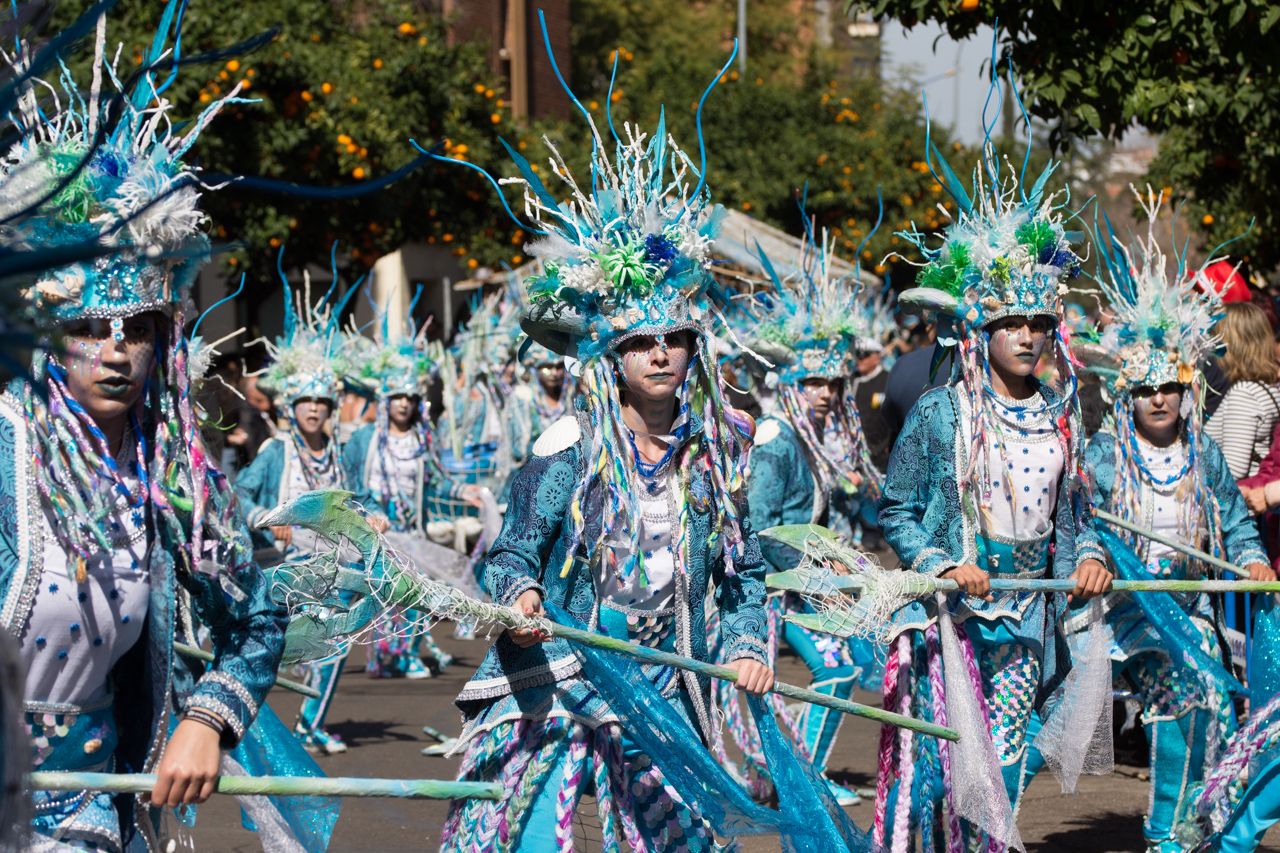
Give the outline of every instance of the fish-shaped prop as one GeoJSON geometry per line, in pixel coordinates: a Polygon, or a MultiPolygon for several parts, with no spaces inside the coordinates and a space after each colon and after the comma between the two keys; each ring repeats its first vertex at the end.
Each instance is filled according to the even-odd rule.
{"type": "MultiPolygon", "coordinates": [[[[936,593],[959,591],[956,581],[898,569],[886,570],[871,557],[842,542],[834,532],[814,524],[776,526],[758,534],[787,545],[804,555],[796,569],[769,574],[765,582],[770,588],[797,593],[809,603],[815,612],[788,614],[785,619],[808,629],[840,636],[886,641],[892,636],[892,614],[916,601],[933,597],[936,593]]],[[[1180,580],[1114,580],[1113,590],[1131,592],[1280,592],[1280,581],[1180,580]]],[[[992,590],[1042,593],[1071,592],[1077,584],[1071,579],[996,578],[990,580],[992,590]]]]}
{"type": "MultiPolygon", "coordinates": [[[[738,676],[734,670],[516,612],[511,608],[477,600],[452,587],[429,578],[400,555],[386,548],[380,537],[350,502],[351,492],[320,490],[304,493],[271,511],[259,523],[262,528],[297,524],[336,544],[334,549],[278,566],[274,571],[273,597],[288,609],[292,617],[286,633],[285,664],[327,658],[368,633],[379,616],[396,609],[411,609],[427,614],[431,620],[445,620],[510,629],[526,629],[627,656],[645,663],[670,666],[735,683],[738,676]],[[361,568],[354,568],[341,557],[341,543],[349,543],[359,554],[361,568]]],[[[783,696],[949,740],[958,739],[956,730],[776,681],[773,691],[783,696]]]]}

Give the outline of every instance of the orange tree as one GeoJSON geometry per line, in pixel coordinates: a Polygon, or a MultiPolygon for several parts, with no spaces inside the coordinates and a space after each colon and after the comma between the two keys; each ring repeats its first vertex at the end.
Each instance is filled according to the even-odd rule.
{"type": "MultiPolygon", "coordinates": [[[[702,117],[712,198],[799,235],[801,227],[797,201],[807,185],[809,213],[836,238],[837,251],[849,260],[877,219],[877,189],[884,197],[884,223],[862,252],[863,264],[876,271],[886,253],[906,247],[892,233],[913,221],[921,228],[935,228],[943,221],[936,205],[947,201],[923,163],[925,129],[918,95],[867,79],[839,77],[832,55],[817,48],[798,24],[789,1],[761,0],[751,3],[748,38],[751,54],[744,74],[734,64],[708,99],[702,117]]],[[[607,138],[605,102],[620,133],[623,120],[635,121],[644,132],[653,132],[660,108],[665,106],[668,129],[697,164],[698,154],[694,120],[696,103],[728,58],[734,30],[736,3],[726,0],[694,5],[679,0],[575,0],[572,65],[575,92],[607,138]],[[608,88],[616,55],[618,67],[611,96],[608,88]]],[[[588,142],[580,121],[542,125],[536,130],[547,133],[576,168],[584,168],[588,142]]],[[[935,141],[947,147],[946,135],[935,128],[935,141]]],[[[900,270],[900,286],[910,281],[910,270],[900,270]]],[[[972,157],[967,153],[954,155],[961,164],[972,157]]]]}
{"type": "MultiPolygon", "coordinates": [[[[395,171],[417,157],[408,140],[413,137],[426,146],[441,141],[450,155],[492,166],[497,156],[496,132],[511,133],[510,112],[478,46],[449,44],[444,21],[426,3],[404,1],[335,3],[330,0],[278,0],[272,3],[221,3],[193,0],[182,27],[185,56],[221,49],[275,27],[276,39],[253,52],[209,65],[184,66],[169,94],[185,117],[241,82],[255,103],[229,106],[202,136],[191,156],[208,172],[254,176],[315,186],[347,189],[395,171]]],[[[411,240],[447,244],[464,268],[513,256],[513,230],[495,216],[489,192],[462,170],[427,164],[384,189],[355,198],[331,200],[233,186],[204,196],[217,240],[244,244],[223,261],[265,281],[272,274],[275,250],[284,242],[290,263],[327,259],[333,242],[341,242],[340,262],[348,273],[363,271],[375,258],[411,240]]],[[[125,46],[121,61],[125,73],[136,67],[156,25],[161,4],[153,0],[120,0],[109,16],[108,41],[125,46]]],[[[53,23],[65,24],[76,12],[63,7],[53,23]]]]}

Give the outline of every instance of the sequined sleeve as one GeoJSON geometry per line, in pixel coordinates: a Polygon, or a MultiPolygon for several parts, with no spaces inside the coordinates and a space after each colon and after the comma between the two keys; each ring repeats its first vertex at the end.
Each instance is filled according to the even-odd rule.
{"type": "Polygon", "coordinates": [[[879,521],[885,537],[905,568],[935,576],[957,565],[957,559],[942,546],[949,543],[959,543],[963,524],[955,469],[954,438],[943,442],[934,430],[950,430],[953,437],[959,434],[950,388],[945,387],[925,393],[910,412],[891,454],[879,509],[879,521]]]}
{"type": "Polygon", "coordinates": [[[212,711],[225,720],[229,728],[224,734],[224,747],[232,748],[251,725],[274,682],[284,648],[284,631],[287,624],[286,614],[270,597],[267,577],[252,560],[247,531],[239,530],[233,542],[214,543],[211,558],[217,567],[216,573],[179,571],[179,580],[191,595],[197,615],[210,632],[215,660],[200,678],[187,702],[186,708],[197,707],[212,711]]]}
{"type": "Polygon", "coordinates": [[[752,522],[748,499],[744,498],[738,503],[744,539],[741,557],[734,563],[734,573],[729,576],[723,556],[715,568],[713,576],[717,586],[717,602],[721,615],[721,629],[725,661],[749,658],[766,665],[771,665],[767,652],[767,620],[764,604],[766,593],[765,583],[766,565],[752,522]]]}
{"type": "Polygon", "coordinates": [[[484,562],[483,579],[485,588],[497,603],[508,607],[526,590],[535,589],[546,595],[540,582],[552,549],[559,535],[579,473],[579,451],[576,444],[549,456],[535,456],[513,477],[508,506],[500,533],[489,550],[484,562]]]}
{"type": "MultiPolygon", "coordinates": [[[[765,444],[755,446],[751,451],[748,489],[751,524],[755,530],[765,530],[785,523],[783,512],[784,504],[792,486],[792,478],[800,463],[796,456],[796,444],[779,437],[765,444]]],[[[799,552],[774,540],[762,539],[759,546],[770,566],[776,570],[793,569],[799,560],[799,552]]]]}

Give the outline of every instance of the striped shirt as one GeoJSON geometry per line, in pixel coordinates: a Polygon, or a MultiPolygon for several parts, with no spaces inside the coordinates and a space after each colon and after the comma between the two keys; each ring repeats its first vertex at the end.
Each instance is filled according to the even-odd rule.
{"type": "Polygon", "coordinates": [[[1261,461],[1267,454],[1270,447],[1273,428],[1280,419],[1280,386],[1262,384],[1255,381],[1242,381],[1233,384],[1222,399],[1216,411],[1206,424],[1206,431],[1220,447],[1233,477],[1238,480],[1256,473],[1261,461]]]}

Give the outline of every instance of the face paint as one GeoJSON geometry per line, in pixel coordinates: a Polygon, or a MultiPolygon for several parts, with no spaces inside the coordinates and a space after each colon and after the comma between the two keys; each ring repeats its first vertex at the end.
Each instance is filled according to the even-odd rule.
{"type": "Polygon", "coordinates": [[[628,391],[651,400],[671,399],[683,384],[692,359],[692,342],[688,333],[680,335],[637,336],[627,341],[620,351],[621,377],[628,391]]]}
{"type": "Polygon", "coordinates": [[[126,415],[141,396],[155,365],[157,314],[149,313],[123,319],[87,319],[65,325],[65,351],[58,356],[58,363],[66,370],[66,385],[71,396],[100,424],[126,415]]]}
{"type": "Polygon", "coordinates": [[[332,412],[332,405],[329,401],[312,398],[305,398],[296,402],[293,408],[295,421],[299,430],[304,438],[311,438],[323,432],[324,427],[332,412]]]}
{"type": "Polygon", "coordinates": [[[1010,317],[992,324],[988,329],[988,357],[993,367],[1006,374],[1027,376],[1033,373],[1047,345],[1052,325],[1046,318],[1010,317]]]}
{"type": "Polygon", "coordinates": [[[416,398],[406,395],[395,395],[388,400],[388,415],[393,425],[402,430],[407,429],[411,424],[417,407],[416,398]]]}
{"type": "Polygon", "coordinates": [[[814,377],[804,380],[801,384],[802,395],[813,417],[819,422],[824,422],[830,413],[838,392],[840,380],[814,377]]]}
{"type": "Polygon", "coordinates": [[[1141,436],[1152,443],[1163,445],[1169,442],[1176,436],[1181,416],[1181,409],[1185,393],[1183,387],[1176,383],[1168,383],[1158,389],[1148,388],[1137,388],[1133,394],[1133,411],[1135,424],[1141,436]]]}

